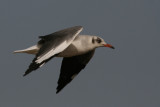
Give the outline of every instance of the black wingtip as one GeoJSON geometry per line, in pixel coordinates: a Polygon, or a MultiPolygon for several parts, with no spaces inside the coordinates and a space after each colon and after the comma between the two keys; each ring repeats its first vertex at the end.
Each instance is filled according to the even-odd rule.
{"type": "Polygon", "coordinates": [[[56,93],[57,94],[60,92],[57,90],[56,93]]]}
{"type": "Polygon", "coordinates": [[[65,87],[62,87],[58,86],[57,89],[56,94],[57,94],[65,87]]]}
{"type": "Polygon", "coordinates": [[[33,71],[33,70],[28,69],[23,75],[23,77],[27,75],[33,71]]]}
{"type": "Polygon", "coordinates": [[[23,74],[23,78],[24,77],[28,74],[24,73],[26,74],[23,74]]]}

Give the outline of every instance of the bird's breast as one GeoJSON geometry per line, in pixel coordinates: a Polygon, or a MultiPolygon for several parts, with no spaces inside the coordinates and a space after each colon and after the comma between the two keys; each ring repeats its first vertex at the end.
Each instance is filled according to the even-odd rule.
{"type": "Polygon", "coordinates": [[[57,57],[70,57],[84,54],[94,49],[95,47],[91,44],[90,40],[85,38],[86,37],[88,36],[77,36],[73,42],[63,51],[60,53],[59,53],[57,57]]]}

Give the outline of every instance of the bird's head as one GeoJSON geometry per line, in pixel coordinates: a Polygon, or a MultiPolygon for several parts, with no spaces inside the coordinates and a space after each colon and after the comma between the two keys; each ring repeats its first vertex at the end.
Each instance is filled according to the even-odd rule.
{"type": "Polygon", "coordinates": [[[113,46],[105,42],[102,38],[95,36],[93,36],[92,39],[92,44],[93,44],[97,47],[108,47],[114,49],[115,49],[113,46]]]}

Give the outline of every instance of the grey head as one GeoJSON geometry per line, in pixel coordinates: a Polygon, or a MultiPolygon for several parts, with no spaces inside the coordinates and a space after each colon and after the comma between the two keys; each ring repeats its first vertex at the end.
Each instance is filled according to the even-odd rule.
{"type": "Polygon", "coordinates": [[[115,49],[113,46],[107,43],[101,38],[97,36],[92,36],[92,44],[95,45],[96,49],[98,47],[108,47],[114,49],[115,49]]]}

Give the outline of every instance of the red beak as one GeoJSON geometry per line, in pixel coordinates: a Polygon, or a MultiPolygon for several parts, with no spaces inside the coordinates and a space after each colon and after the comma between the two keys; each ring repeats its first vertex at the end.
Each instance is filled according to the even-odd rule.
{"type": "Polygon", "coordinates": [[[115,49],[112,45],[108,44],[104,44],[105,47],[109,47],[110,48],[115,49]]]}

